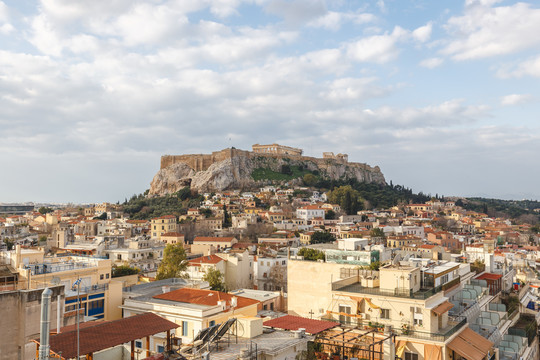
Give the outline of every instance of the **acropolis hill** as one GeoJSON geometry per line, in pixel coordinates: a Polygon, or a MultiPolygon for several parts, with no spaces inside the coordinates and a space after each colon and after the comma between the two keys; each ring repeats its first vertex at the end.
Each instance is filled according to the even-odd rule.
{"type": "Polygon", "coordinates": [[[323,178],[336,180],[341,179],[355,178],[359,181],[385,183],[385,179],[378,166],[373,167],[362,163],[349,162],[346,154],[334,154],[330,152],[324,152],[322,158],[303,156],[303,150],[277,144],[264,145],[254,144],[251,151],[230,148],[208,154],[168,155],[162,156],[160,169],[153,179],[149,193],[150,196],[160,196],[176,192],[185,186],[189,186],[200,191],[219,191],[229,189],[248,189],[258,186],[263,179],[255,180],[253,174],[258,169],[268,169],[279,173],[284,165],[292,167],[297,167],[316,174],[323,178]]]}

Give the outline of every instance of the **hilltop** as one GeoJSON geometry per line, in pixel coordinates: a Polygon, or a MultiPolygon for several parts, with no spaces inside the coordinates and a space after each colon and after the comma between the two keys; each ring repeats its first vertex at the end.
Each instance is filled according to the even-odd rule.
{"type": "Polygon", "coordinates": [[[250,189],[262,184],[301,181],[305,175],[311,174],[315,180],[324,180],[335,181],[354,180],[367,183],[386,184],[385,178],[378,166],[373,167],[363,163],[349,162],[346,154],[334,154],[326,151],[321,158],[303,156],[303,150],[277,144],[265,145],[254,144],[253,151],[230,148],[208,154],[168,155],[162,156],[160,169],[153,179],[149,192],[149,196],[161,196],[174,193],[187,186],[194,190],[206,192],[219,191],[230,189],[250,189]]]}

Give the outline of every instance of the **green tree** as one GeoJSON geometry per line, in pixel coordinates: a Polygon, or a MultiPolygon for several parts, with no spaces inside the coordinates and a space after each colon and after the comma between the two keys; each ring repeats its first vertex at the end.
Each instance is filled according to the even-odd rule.
{"type": "Polygon", "coordinates": [[[338,187],[328,193],[328,198],[329,202],[340,205],[344,212],[349,215],[356,214],[358,210],[362,210],[362,204],[364,200],[361,195],[360,192],[352,188],[351,185],[347,185],[338,187]]]}
{"type": "Polygon", "coordinates": [[[317,182],[317,177],[314,175],[310,173],[303,175],[303,181],[306,186],[314,186],[317,182]]]}
{"type": "Polygon", "coordinates": [[[381,265],[379,261],[374,261],[376,262],[372,262],[369,266],[369,269],[374,271],[378,271],[380,267],[380,265],[381,265]]]}
{"type": "Polygon", "coordinates": [[[168,244],[165,248],[163,255],[163,259],[161,263],[158,268],[157,273],[156,280],[160,280],[164,279],[177,277],[186,278],[188,274],[185,274],[188,264],[185,251],[182,244],[168,244]]]}
{"type": "Polygon", "coordinates": [[[112,269],[112,278],[138,274],[141,270],[135,267],[131,267],[127,265],[122,265],[118,266],[114,266],[112,269]]]}
{"type": "Polygon", "coordinates": [[[208,282],[212,290],[225,292],[226,290],[226,286],[224,282],[224,277],[222,273],[218,270],[214,268],[208,268],[208,269],[203,276],[203,280],[208,282]]]}
{"type": "Polygon", "coordinates": [[[281,173],[287,175],[292,175],[293,173],[291,168],[288,164],[285,164],[281,165],[281,173]]]}
{"type": "Polygon", "coordinates": [[[93,218],[95,220],[107,220],[107,214],[108,213],[104,212],[102,214],[93,218]]]}
{"type": "Polygon", "coordinates": [[[223,219],[223,228],[229,228],[232,224],[232,216],[228,213],[226,205],[224,205],[223,219]]]}
{"type": "Polygon", "coordinates": [[[373,238],[380,238],[385,239],[386,237],[384,233],[383,229],[379,228],[373,228],[370,232],[370,236],[373,238]]]}
{"type": "Polygon", "coordinates": [[[40,207],[38,211],[40,213],[44,215],[45,214],[49,213],[53,211],[53,209],[48,207],[40,207]]]}
{"type": "Polygon", "coordinates": [[[335,220],[336,218],[336,213],[332,210],[328,210],[325,215],[325,219],[331,220],[335,220]]]}
{"type": "Polygon", "coordinates": [[[47,236],[45,235],[41,235],[38,240],[38,244],[46,243],[47,239],[47,236]]]}
{"type": "Polygon", "coordinates": [[[315,249],[304,247],[305,248],[301,248],[298,252],[298,255],[303,257],[305,259],[303,260],[315,261],[320,260],[324,260],[325,258],[324,252],[315,249]]]}
{"type": "Polygon", "coordinates": [[[336,240],[334,235],[329,232],[325,231],[316,231],[312,236],[309,244],[328,243],[333,242],[336,240]]]}
{"type": "Polygon", "coordinates": [[[12,239],[7,238],[5,239],[4,240],[5,245],[6,244],[8,252],[9,251],[13,249],[15,245],[15,241],[12,239]]]}

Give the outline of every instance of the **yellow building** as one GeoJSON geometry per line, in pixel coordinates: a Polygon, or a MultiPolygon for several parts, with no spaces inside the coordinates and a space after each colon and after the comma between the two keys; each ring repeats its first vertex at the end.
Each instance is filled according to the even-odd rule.
{"type": "Polygon", "coordinates": [[[151,219],[151,235],[153,239],[161,240],[161,236],[166,233],[177,232],[177,221],[176,216],[172,215],[166,215],[156,218],[151,219]]]}

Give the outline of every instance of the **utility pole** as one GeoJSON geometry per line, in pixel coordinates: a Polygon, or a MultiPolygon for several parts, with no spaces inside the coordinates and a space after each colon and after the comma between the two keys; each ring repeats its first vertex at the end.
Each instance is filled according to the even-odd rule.
{"type": "Polygon", "coordinates": [[[80,305],[80,284],[82,279],[78,278],[75,282],[72,287],[72,291],[75,286],[77,286],[77,307],[76,322],[77,342],[77,360],[79,360],[80,356],[80,348],[79,331],[79,327],[80,319],[79,321],[80,305]]]}

